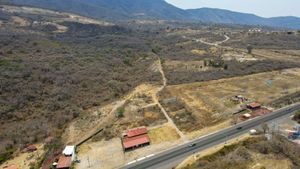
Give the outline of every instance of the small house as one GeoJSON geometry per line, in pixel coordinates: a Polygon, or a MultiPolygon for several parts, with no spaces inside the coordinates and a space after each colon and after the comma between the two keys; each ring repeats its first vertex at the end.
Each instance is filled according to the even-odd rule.
{"type": "Polygon", "coordinates": [[[57,169],[67,169],[71,168],[72,162],[72,157],[70,156],[65,156],[61,155],[59,159],[56,166],[57,169]]]}
{"type": "Polygon", "coordinates": [[[124,151],[130,150],[135,148],[147,145],[151,144],[150,143],[150,139],[147,133],[148,132],[146,127],[141,127],[133,129],[127,131],[127,132],[123,134],[122,143],[124,151]]]}
{"type": "Polygon", "coordinates": [[[34,145],[30,145],[25,148],[26,152],[33,152],[37,150],[37,147],[34,145]]]}
{"type": "Polygon", "coordinates": [[[249,104],[248,103],[247,108],[248,108],[252,110],[254,110],[259,108],[262,106],[260,104],[256,102],[253,102],[249,104]]]}

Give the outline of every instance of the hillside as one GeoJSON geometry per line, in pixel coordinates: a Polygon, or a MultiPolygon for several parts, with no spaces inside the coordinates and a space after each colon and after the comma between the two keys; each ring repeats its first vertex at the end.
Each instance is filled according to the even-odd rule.
{"type": "Polygon", "coordinates": [[[294,17],[281,17],[265,18],[257,16],[258,15],[243,13],[235,12],[227,10],[220,9],[206,8],[201,8],[199,9],[191,9],[187,10],[191,17],[196,20],[200,20],[204,22],[221,23],[232,24],[253,25],[261,25],[275,27],[279,27],[292,28],[299,29],[300,27],[300,18],[294,17]]]}
{"type": "Polygon", "coordinates": [[[46,1],[42,0],[8,0],[7,3],[22,5],[26,5],[45,8],[56,10],[71,12],[94,18],[103,19],[113,20],[132,19],[153,19],[176,20],[182,20],[186,18],[187,13],[183,10],[175,7],[169,4],[162,0],[106,0],[90,0],[86,1],[80,0],[67,0],[63,1],[59,0],[50,0],[46,1]]]}
{"type": "Polygon", "coordinates": [[[84,0],[63,0],[65,1],[57,0],[3,0],[1,3],[21,5],[26,5],[50,9],[75,13],[85,16],[99,19],[114,20],[143,19],[177,20],[186,21],[199,21],[217,23],[235,24],[256,25],[297,29],[300,29],[300,18],[294,17],[283,17],[265,18],[250,14],[235,12],[219,9],[206,8],[183,10],[165,2],[164,0],[84,0]]]}

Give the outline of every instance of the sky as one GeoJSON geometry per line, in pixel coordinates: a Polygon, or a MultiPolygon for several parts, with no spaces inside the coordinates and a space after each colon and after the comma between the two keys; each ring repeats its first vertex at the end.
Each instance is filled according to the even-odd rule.
{"type": "Polygon", "coordinates": [[[181,8],[186,9],[191,9],[205,7],[215,8],[226,9],[234,11],[247,13],[251,13],[264,17],[287,16],[295,16],[300,17],[300,0],[165,0],[169,3],[181,8]]]}

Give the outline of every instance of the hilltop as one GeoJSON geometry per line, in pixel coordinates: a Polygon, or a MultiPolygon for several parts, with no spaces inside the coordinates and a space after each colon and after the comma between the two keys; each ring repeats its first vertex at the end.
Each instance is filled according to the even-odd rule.
{"type": "Polygon", "coordinates": [[[170,20],[175,20],[186,21],[219,23],[232,24],[240,24],[262,26],[267,26],[283,28],[300,29],[300,18],[287,16],[285,17],[280,17],[266,18],[251,14],[242,13],[219,9],[205,8],[184,10],[176,7],[162,0],[63,0],[65,1],[57,0],[5,0],[1,3],[20,5],[27,5],[61,11],[76,13],[81,15],[98,19],[113,20],[149,19],[170,20]]]}

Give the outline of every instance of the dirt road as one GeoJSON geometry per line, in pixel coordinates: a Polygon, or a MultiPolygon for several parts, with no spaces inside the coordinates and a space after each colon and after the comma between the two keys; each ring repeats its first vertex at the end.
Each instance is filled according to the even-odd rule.
{"type": "Polygon", "coordinates": [[[158,59],[158,69],[161,74],[163,82],[163,84],[159,89],[156,94],[155,93],[152,97],[155,104],[156,103],[163,113],[168,121],[168,122],[171,126],[175,128],[181,139],[186,142],[187,141],[188,141],[187,137],[181,132],[174,122],[169,116],[165,109],[164,108],[160,103],[158,98],[158,94],[167,86],[167,80],[165,76],[165,74],[162,67],[161,60],[157,55],[158,59]]]}
{"type": "Polygon", "coordinates": [[[213,46],[218,46],[223,43],[227,42],[227,41],[231,38],[226,35],[224,35],[225,39],[226,40],[221,41],[213,42],[215,43],[207,42],[206,42],[201,39],[197,39],[195,40],[205,44],[213,46]]]}

